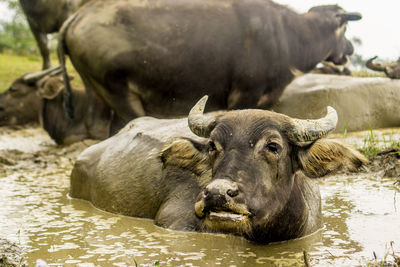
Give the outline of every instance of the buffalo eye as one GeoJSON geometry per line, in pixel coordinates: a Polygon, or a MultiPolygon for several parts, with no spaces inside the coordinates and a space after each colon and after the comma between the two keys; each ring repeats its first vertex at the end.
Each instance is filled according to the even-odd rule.
{"type": "Polygon", "coordinates": [[[266,144],[266,149],[271,152],[277,154],[279,154],[280,153],[282,149],[280,145],[274,142],[273,142],[266,144]]]}
{"type": "Polygon", "coordinates": [[[213,141],[209,141],[208,146],[208,152],[211,153],[216,151],[217,149],[215,143],[213,141]]]}

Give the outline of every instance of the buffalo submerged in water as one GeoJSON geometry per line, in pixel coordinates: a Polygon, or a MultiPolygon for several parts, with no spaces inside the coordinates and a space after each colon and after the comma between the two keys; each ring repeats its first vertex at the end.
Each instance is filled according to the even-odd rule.
{"type": "Polygon", "coordinates": [[[112,118],[112,114],[106,110],[88,110],[88,97],[84,90],[73,89],[73,100],[75,105],[74,114],[74,119],[70,119],[65,113],[63,107],[65,88],[60,66],[37,72],[27,73],[16,79],[7,90],[0,94],[0,126],[15,125],[20,125],[39,122],[57,144],[68,144],[90,138],[99,138],[99,132],[103,132],[103,139],[109,136],[112,118]],[[89,116],[96,119],[96,134],[92,134],[85,124],[85,119],[89,116]]]}
{"type": "Polygon", "coordinates": [[[177,230],[230,233],[243,236],[252,241],[264,243],[301,237],[320,229],[322,225],[321,202],[319,188],[314,178],[320,177],[342,168],[355,170],[367,160],[362,155],[348,146],[334,140],[321,138],[335,128],[337,121],[336,111],[329,106],[326,117],[315,120],[300,120],[269,111],[250,109],[204,114],[206,96],[193,107],[187,119],[162,120],[144,116],[132,121],[116,135],[85,150],[78,158],[71,175],[70,196],[88,200],[100,209],[124,215],[154,219],[156,225],[177,230]]]}

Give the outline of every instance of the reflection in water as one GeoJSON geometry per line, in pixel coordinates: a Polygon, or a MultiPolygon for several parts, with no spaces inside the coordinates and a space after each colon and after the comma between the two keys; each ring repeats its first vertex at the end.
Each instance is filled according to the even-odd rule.
{"type": "Polygon", "coordinates": [[[360,259],[371,259],[374,251],[380,258],[384,258],[387,245],[392,241],[399,243],[400,239],[400,231],[397,227],[400,217],[396,203],[399,203],[400,198],[397,190],[393,185],[395,180],[386,178],[381,178],[377,175],[362,175],[351,177],[338,176],[329,178],[321,182],[321,192],[323,200],[323,211],[326,229],[324,232],[324,245],[336,264],[338,264],[336,257],[342,257],[346,264],[356,265],[360,263],[360,259]]]}
{"type": "MultiPolygon", "coordinates": [[[[106,213],[95,208],[86,201],[71,199],[67,196],[69,185],[69,175],[74,158],[86,145],[78,145],[70,148],[40,147],[44,152],[39,154],[30,150],[16,154],[10,150],[2,150],[3,157],[7,152],[16,163],[10,166],[1,165],[0,178],[0,237],[6,238],[19,244],[25,248],[30,267],[40,257],[49,263],[67,266],[135,266],[135,262],[145,266],[154,266],[155,261],[160,261],[161,265],[169,264],[173,266],[183,265],[194,266],[216,265],[230,266],[275,265],[279,266],[302,265],[303,249],[309,252],[312,266],[341,265],[356,265],[365,257],[372,258],[372,250],[383,256],[385,244],[391,241],[400,241],[400,231],[398,227],[399,213],[400,194],[395,195],[396,189],[392,186],[393,180],[362,176],[348,177],[331,177],[320,181],[325,228],[311,236],[297,240],[267,245],[257,245],[238,237],[224,235],[191,233],[171,231],[154,226],[151,220],[133,218],[106,213]]],[[[8,139],[2,135],[2,140],[8,139]]]]}

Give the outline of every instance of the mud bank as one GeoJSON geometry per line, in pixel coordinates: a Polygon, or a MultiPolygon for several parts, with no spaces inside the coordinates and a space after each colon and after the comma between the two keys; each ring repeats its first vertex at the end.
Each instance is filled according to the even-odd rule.
{"type": "Polygon", "coordinates": [[[369,164],[365,168],[360,171],[365,172],[381,172],[383,177],[392,178],[397,179],[397,183],[400,187],[400,151],[396,148],[389,148],[375,156],[371,158],[369,164]]]}
{"type": "Polygon", "coordinates": [[[17,267],[23,267],[27,266],[26,260],[25,260],[23,251],[20,247],[13,243],[5,239],[0,238],[0,266],[12,267],[16,266],[17,267]]]}
{"type": "Polygon", "coordinates": [[[13,172],[22,172],[31,169],[42,169],[46,172],[50,172],[57,169],[70,169],[74,163],[77,156],[86,148],[98,142],[95,140],[86,140],[67,146],[57,146],[44,130],[36,126],[20,126],[16,127],[0,127],[0,174],[6,175],[13,172]]]}

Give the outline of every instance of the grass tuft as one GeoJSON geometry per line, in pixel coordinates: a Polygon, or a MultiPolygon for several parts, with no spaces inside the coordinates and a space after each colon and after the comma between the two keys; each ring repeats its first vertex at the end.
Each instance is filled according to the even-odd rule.
{"type": "MultiPolygon", "coordinates": [[[[384,139],[379,139],[374,133],[372,128],[370,126],[370,130],[367,136],[366,135],[363,141],[363,145],[359,150],[368,158],[372,158],[389,149],[393,149],[395,151],[400,151],[400,141],[394,140],[393,141],[391,137],[387,140],[384,135],[382,138],[384,139]]],[[[392,152],[395,153],[400,153],[398,152],[392,152]]]]}
{"type": "Polygon", "coordinates": [[[375,252],[373,252],[374,259],[368,262],[367,262],[366,266],[371,267],[399,267],[400,265],[400,252],[398,251],[396,252],[394,248],[394,243],[392,240],[390,243],[390,249],[386,249],[386,252],[383,258],[384,259],[378,259],[378,258],[375,252]]]}

